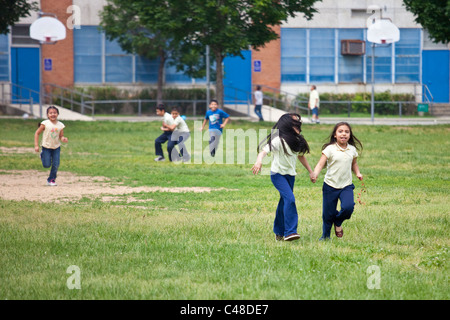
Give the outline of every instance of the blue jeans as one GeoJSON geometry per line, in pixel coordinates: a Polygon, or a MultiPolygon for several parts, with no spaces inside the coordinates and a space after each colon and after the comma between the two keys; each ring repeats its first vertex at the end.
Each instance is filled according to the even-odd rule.
{"type": "Polygon", "coordinates": [[[55,180],[57,176],[57,172],[60,164],[60,146],[56,149],[50,149],[43,147],[42,146],[41,158],[42,164],[44,168],[51,168],[50,174],[47,180],[49,183],[51,180],[55,180]]]}
{"type": "Polygon", "coordinates": [[[257,116],[258,116],[261,121],[263,121],[263,118],[261,110],[262,106],[263,105],[255,105],[255,107],[254,111],[257,116]]]}
{"type": "Polygon", "coordinates": [[[322,238],[329,238],[331,229],[333,224],[339,228],[342,224],[345,219],[350,219],[353,212],[355,203],[353,191],[355,187],[352,184],[341,189],[336,189],[324,183],[322,188],[323,194],[323,231],[322,238]],[[341,206],[341,210],[337,212],[337,203],[340,199],[341,206]]]}
{"type": "Polygon", "coordinates": [[[181,158],[185,161],[189,161],[190,157],[190,156],[186,148],[185,141],[190,138],[190,133],[188,132],[173,132],[171,136],[171,139],[169,140],[167,148],[169,156],[169,160],[172,161],[177,161],[181,160],[181,158]],[[175,147],[177,144],[179,148],[179,152],[175,147]]]}
{"type": "Polygon", "coordinates": [[[210,137],[209,143],[210,155],[214,157],[218,147],[222,133],[222,131],[218,129],[209,129],[209,133],[210,137]]]}
{"type": "MultiPolygon", "coordinates": [[[[164,131],[155,141],[155,152],[157,156],[161,156],[164,157],[164,156],[161,145],[167,141],[170,141],[172,133],[171,131],[164,131]]],[[[169,156],[170,158],[170,153],[169,156]]]]}
{"type": "Polygon", "coordinates": [[[287,236],[293,233],[297,233],[298,217],[293,191],[295,180],[295,176],[286,175],[282,175],[278,173],[271,173],[271,180],[273,184],[280,194],[280,199],[276,211],[276,217],[275,217],[273,230],[276,235],[287,236]]]}

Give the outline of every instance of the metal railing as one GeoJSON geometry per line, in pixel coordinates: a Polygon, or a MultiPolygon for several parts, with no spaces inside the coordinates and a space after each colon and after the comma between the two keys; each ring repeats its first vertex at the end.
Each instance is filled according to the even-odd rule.
{"type": "Polygon", "coordinates": [[[55,84],[49,83],[43,83],[44,99],[49,102],[47,103],[56,104],[60,106],[80,113],[85,114],[86,109],[89,109],[92,116],[94,116],[95,110],[95,104],[87,104],[85,100],[92,100],[95,98],[93,96],[76,90],[60,86],[55,84]]]}
{"type": "MultiPolygon", "coordinates": [[[[354,113],[365,114],[370,115],[370,101],[325,101],[321,100],[320,103],[321,114],[325,116],[329,114],[346,114],[349,118],[354,113]],[[356,105],[367,105],[367,110],[355,110],[356,105]]],[[[374,101],[375,109],[375,113],[381,114],[384,115],[397,115],[401,118],[405,113],[414,114],[417,110],[417,102],[413,101],[374,101]]],[[[309,111],[308,114],[309,117],[309,111]]]]}
{"type": "MultiPolygon", "coordinates": [[[[7,105],[11,105],[18,104],[21,110],[26,111],[26,109],[21,106],[25,104],[29,106],[29,113],[34,116],[39,116],[34,114],[33,105],[35,101],[33,101],[33,94],[39,95],[39,92],[10,82],[2,82],[0,85],[0,103],[7,105]],[[27,95],[30,98],[22,98],[27,95]]],[[[42,114],[42,110],[40,110],[40,115],[42,114]]]]}

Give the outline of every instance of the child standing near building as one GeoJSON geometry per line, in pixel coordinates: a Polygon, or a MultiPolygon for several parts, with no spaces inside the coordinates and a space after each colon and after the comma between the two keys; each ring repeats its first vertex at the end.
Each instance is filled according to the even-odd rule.
{"type": "Polygon", "coordinates": [[[304,154],[309,152],[309,146],[307,142],[301,134],[301,118],[299,114],[289,113],[283,115],[274,126],[271,133],[259,144],[257,160],[252,168],[253,173],[256,174],[261,171],[262,163],[263,158],[269,153],[273,153],[273,160],[271,166],[271,181],[280,194],[280,199],[276,211],[273,230],[276,236],[276,240],[292,241],[301,238],[297,231],[298,219],[298,215],[293,191],[296,173],[296,163],[297,158],[310,174],[310,180],[314,183],[316,180],[313,172],[304,154]],[[260,147],[264,145],[263,149],[259,152],[260,147]]]}
{"type": "Polygon", "coordinates": [[[168,145],[169,161],[177,161],[181,160],[184,162],[190,161],[190,156],[186,147],[185,142],[190,138],[190,132],[188,127],[186,123],[182,117],[181,117],[177,108],[173,108],[171,111],[171,115],[174,121],[173,125],[165,125],[168,129],[172,131],[171,139],[169,140],[168,145]],[[179,148],[179,152],[175,147],[177,144],[179,148]]]}
{"type": "MultiPolygon", "coordinates": [[[[157,161],[164,161],[165,159],[162,148],[162,144],[171,139],[172,131],[165,126],[168,125],[172,125],[173,123],[173,119],[171,115],[165,111],[165,107],[164,104],[159,104],[156,108],[156,114],[161,117],[163,117],[163,122],[161,128],[163,132],[155,141],[155,152],[157,156],[154,160],[157,161]]],[[[170,154],[169,157],[170,159],[170,154]]]]}
{"type": "Polygon", "coordinates": [[[64,136],[63,128],[64,130],[65,126],[63,123],[57,120],[60,111],[54,106],[47,107],[47,115],[48,119],[41,122],[35,133],[34,139],[35,151],[39,153],[39,136],[43,131],[42,146],[42,150],[40,155],[43,167],[46,168],[51,168],[50,174],[47,180],[47,185],[52,186],[57,186],[56,181],[57,173],[60,163],[60,142],[68,143],[68,138],[64,136]]]}
{"type": "Polygon", "coordinates": [[[328,142],[322,148],[322,155],[314,170],[314,174],[316,178],[327,163],[327,169],[322,190],[323,192],[323,210],[322,214],[323,222],[323,227],[321,241],[330,238],[330,233],[332,225],[334,225],[336,237],[343,237],[343,231],[342,224],[344,220],[350,219],[353,212],[355,203],[353,191],[355,187],[352,182],[352,170],[361,181],[363,178],[357,163],[358,151],[362,150],[362,143],[353,135],[352,130],[349,124],[345,122],[341,122],[336,124],[331,134],[328,142]],[[341,210],[337,212],[337,203],[340,199],[341,210]]]}
{"type": "Polygon", "coordinates": [[[210,109],[206,113],[201,129],[202,132],[208,120],[209,122],[209,132],[210,138],[209,142],[210,152],[211,156],[214,157],[224,128],[229,120],[229,115],[224,111],[218,108],[218,100],[211,100],[209,107],[210,109]]]}

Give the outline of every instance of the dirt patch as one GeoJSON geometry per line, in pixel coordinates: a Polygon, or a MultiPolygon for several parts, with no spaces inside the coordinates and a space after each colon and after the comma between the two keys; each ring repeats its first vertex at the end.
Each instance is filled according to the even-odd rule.
{"type": "MultiPolygon", "coordinates": [[[[115,184],[106,177],[81,176],[68,172],[58,172],[57,187],[46,186],[46,180],[48,176],[48,172],[34,170],[16,171],[12,171],[0,170],[0,198],[7,200],[12,200],[19,201],[23,200],[47,202],[60,202],[75,201],[84,197],[91,198],[102,198],[103,201],[111,201],[116,196],[142,192],[170,192],[174,193],[193,192],[207,192],[223,190],[230,190],[223,188],[193,187],[150,187],[146,186],[140,187],[131,187],[120,184],[115,184]]],[[[127,202],[132,202],[141,201],[132,197],[127,197],[127,202]]],[[[153,201],[150,199],[142,201],[153,201]]]]}
{"type": "Polygon", "coordinates": [[[29,147],[1,147],[0,145],[0,155],[17,154],[33,153],[35,152],[33,148],[29,147]]]}

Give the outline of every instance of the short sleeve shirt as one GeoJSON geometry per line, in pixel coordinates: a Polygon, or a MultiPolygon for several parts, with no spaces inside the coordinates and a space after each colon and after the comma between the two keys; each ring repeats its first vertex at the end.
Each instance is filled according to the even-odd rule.
{"type": "Polygon", "coordinates": [[[319,95],[317,90],[312,90],[310,93],[309,100],[310,108],[313,109],[315,107],[319,107],[319,95]],[[316,101],[317,99],[317,103],[316,101]]]}
{"type": "Polygon", "coordinates": [[[168,125],[172,125],[174,124],[174,120],[170,113],[168,113],[166,112],[163,117],[163,122],[168,125]]]}
{"type": "Polygon", "coordinates": [[[255,105],[262,105],[263,103],[263,94],[262,92],[258,90],[259,91],[255,91],[254,95],[255,99],[255,105]]]}
{"type": "Polygon", "coordinates": [[[209,128],[210,130],[215,129],[220,130],[222,133],[222,128],[220,128],[220,126],[223,122],[223,118],[228,118],[229,116],[226,112],[220,109],[216,109],[215,111],[209,110],[206,112],[205,119],[209,119],[209,128]]]}
{"type": "Polygon", "coordinates": [[[175,130],[173,131],[184,132],[189,132],[189,129],[185,121],[179,116],[176,119],[175,117],[174,123],[176,126],[175,130]]]}
{"type": "Polygon", "coordinates": [[[59,121],[58,120],[56,124],[53,123],[49,120],[45,120],[40,123],[45,126],[43,133],[42,143],[42,147],[44,147],[48,149],[56,149],[60,147],[61,143],[59,138],[61,130],[66,127],[63,123],[59,121]]]}
{"type": "Polygon", "coordinates": [[[343,149],[337,143],[332,145],[327,146],[322,152],[327,158],[327,171],[324,180],[325,183],[332,187],[337,189],[341,189],[347,186],[352,184],[352,164],[354,158],[358,157],[357,149],[348,143],[347,148],[343,149]]]}
{"type": "Polygon", "coordinates": [[[286,154],[282,145],[280,137],[276,137],[271,141],[272,151],[270,151],[269,145],[264,146],[263,150],[267,153],[273,153],[273,158],[271,166],[271,172],[280,174],[287,175],[296,176],[296,165],[298,153],[292,151],[287,143],[283,140],[284,144],[286,148],[287,154],[286,154]]]}

